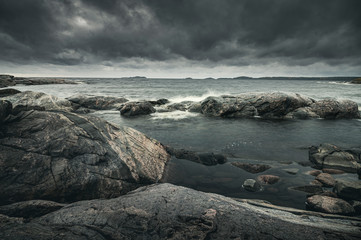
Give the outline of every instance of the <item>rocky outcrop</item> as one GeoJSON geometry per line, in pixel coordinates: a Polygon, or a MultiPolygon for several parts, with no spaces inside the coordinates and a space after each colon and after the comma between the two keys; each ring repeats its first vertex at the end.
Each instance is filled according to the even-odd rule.
{"type": "Polygon", "coordinates": [[[334,189],[338,196],[342,198],[347,199],[357,200],[361,201],[361,181],[353,181],[337,180],[337,182],[334,189]]]}
{"type": "Polygon", "coordinates": [[[359,112],[357,103],[354,102],[349,100],[339,100],[339,101],[332,99],[327,99],[325,100],[321,100],[314,103],[311,106],[312,111],[318,115],[320,117],[326,119],[343,119],[360,118],[360,114],[359,112]]]}
{"type": "Polygon", "coordinates": [[[120,109],[120,114],[123,116],[131,117],[132,116],[144,115],[148,115],[157,111],[155,109],[153,106],[150,102],[129,102],[124,104],[123,105],[120,109]]]}
{"type": "Polygon", "coordinates": [[[14,80],[16,84],[29,85],[38,85],[57,84],[76,84],[75,82],[66,80],[65,79],[55,78],[31,78],[19,77],[15,77],[14,80]]]}
{"type": "Polygon", "coordinates": [[[305,211],[278,208],[270,204],[247,201],[240,202],[220,195],[200,192],[190,189],[169,184],[161,184],[142,188],[115,199],[85,201],[72,204],[27,223],[17,222],[0,225],[0,238],[5,240],[32,239],[42,240],[47,239],[77,239],[197,239],[349,239],[359,239],[360,233],[360,220],[321,213],[312,213],[305,211]]]}
{"type": "Polygon", "coordinates": [[[361,84],[361,78],[355,78],[357,79],[353,79],[350,83],[355,84],[361,84]]]}
{"type": "Polygon", "coordinates": [[[0,88],[11,86],[14,86],[16,84],[14,80],[14,76],[8,75],[0,75],[0,88]]]}
{"type": "Polygon", "coordinates": [[[355,213],[355,211],[353,207],[347,202],[341,199],[326,196],[314,195],[314,196],[307,198],[307,207],[312,210],[317,211],[334,214],[351,215],[355,213]]]}
{"type": "Polygon", "coordinates": [[[310,147],[309,152],[309,160],[317,167],[321,169],[324,168],[330,168],[343,170],[347,172],[357,172],[357,170],[361,168],[360,149],[343,149],[337,146],[330,144],[325,143],[318,146],[314,146],[310,147]]]}
{"type": "Polygon", "coordinates": [[[34,109],[34,107],[43,108],[46,110],[70,111],[74,110],[73,109],[71,102],[65,99],[59,98],[55,96],[46,94],[41,92],[24,91],[20,93],[6,97],[2,98],[4,100],[10,101],[15,109],[18,105],[20,108],[29,109],[34,109]]]}
{"type": "Polygon", "coordinates": [[[83,199],[104,198],[116,197],[140,186],[159,181],[162,177],[165,165],[169,158],[168,153],[160,143],[131,128],[119,128],[99,118],[65,112],[29,111],[23,112],[0,126],[1,135],[0,140],[0,204],[4,204],[34,199],[42,199],[63,202],[75,201],[83,199]]]}
{"type": "Polygon", "coordinates": [[[66,99],[73,103],[74,108],[77,109],[81,107],[96,110],[106,110],[117,109],[121,107],[123,103],[127,102],[128,100],[124,98],[111,97],[97,96],[76,95],[68,98],[66,99]]]}
{"type": "Polygon", "coordinates": [[[21,91],[14,89],[8,88],[6,89],[0,89],[0,98],[9,96],[14,95],[18,93],[21,93],[21,91]]]}
{"type": "Polygon", "coordinates": [[[12,106],[11,102],[3,100],[0,100],[0,123],[1,123],[11,114],[12,110],[12,106]]]}

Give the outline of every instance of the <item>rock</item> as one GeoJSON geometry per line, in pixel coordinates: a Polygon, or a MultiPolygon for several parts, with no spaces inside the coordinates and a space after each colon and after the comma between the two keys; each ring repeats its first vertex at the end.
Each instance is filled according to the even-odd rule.
{"type": "Polygon", "coordinates": [[[291,187],[290,189],[298,191],[300,191],[313,194],[322,193],[323,191],[322,187],[317,185],[304,185],[306,186],[291,187]]]}
{"type": "Polygon", "coordinates": [[[243,184],[242,187],[248,191],[253,192],[255,192],[261,190],[261,186],[256,180],[252,179],[246,179],[243,184]]]}
{"type": "Polygon", "coordinates": [[[162,177],[165,166],[170,157],[162,145],[158,142],[133,129],[124,127],[120,128],[99,118],[67,112],[30,111],[18,114],[14,120],[7,123],[1,128],[3,135],[0,139],[0,205],[21,201],[36,199],[52,200],[58,202],[70,202],[85,199],[116,197],[140,186],[159,181],[162,177]]]}
{"type": "Polygon", "coordinates": [[[30,110],[44,111],[46,110],[45,107],[39,106],[33,106],[15,105],[17,106],[13,108],[12,113],[14,115],[16,115],[23,111],[32,111],[30,110]]]}
{"type": "Polygon", "coordinates": [[[11,102],[8,101],[0,100],[0,123],[4,122],[5,119],[11,114],[12,110],[12,106],[11,102]]]}
{"type": "Polygon", "coordinates": [[[320,173],[316,178],[316,180],[322,183],[323,185],[323,186],[327,187],[331,187],[335,186],[336,182],[336,180],[332,177],[333,176],[327,173],[320,173]]]}
{"type": "Polygon", "coordinates": [[[339,196],[342,198],[356,200],[361,200],[361,181],[353,181],[337,180],[334,190],[337,194],[339,196]]]}
{"type": "Polygon", "coordinates": [[[271,166],[263,164],[255,164],[247,163],[235,162],[231,162],[232,165],[242,169],[248,172],[253,173],[258,173],[263,172],[271,168],[271,166]]]}
{"type": "Polygon", "coordinates": [[[68,100],[74,104],[79,107],[97,110],[106,110],[117,109],[121,107],[123,103],[127,102],[128,100],[124,98],[111,97],[97,96],[76,95],[68,98],[66,99],[68,100]]]}
{"type": "Polygon", "coordinates": [[[326,100],[322,100],[318,101],[311,105],[312,110],[318,115],[322,118],[329,119],[345,119],[360,118],[360,112],[359,112],[357,103],[354,102],[349,100],[339,100],[339,101],[332,99],[324,99],[326,100]]]}
{"type": "Polygon", "coordinates": [[[307,175],[316,176],[320,174],[321,172],[318,170],[310,170],[312,171],[307,171],[306,173],[307,175]]]}
{"type": "Polygon", "coordinates": [[[14,80],[14,76],[8,75],[0,75],[0,88],[2,88],[10,86],[14,86],[15,84],[14,80]]]}
{"type": "Polygon", "coordinates": [[[322,188],[323,184],[317,180],[314,180],[309,183],[312,185],[321,186],[322,188]]]}
{"type": "Polygon", "coordinates": [[[348,150],[346,151],[334,145],[325,143],[318,146],[314,146],[310,147],[309,152],[309,160],[316,165],[320,169],[326,168],[339,169],[348,172],[357,172],[357,169],[361,169],[360,159],[357,150],[348,150]]]}
{"type": "Polygon", "coordinates": [[[355,78],[357,79],[353,79],[350,83],[355,84],[361,84],[361,78],[355,78]]]}
{"type": "Polygon", "coordinates": [[[260,175],[258,176],[257,177],[257,181],[261,183],[262,184],[273,184],[277,183],[280,179],[280,177],[279,176],[271,175],[260,175]]]}
{"type": "Polygon", "coordinates": [[[356,214],[358,215],[361,214],[361,201],[350,200],[352,201],[349,202],[354,209],[356,214]]]}
{"type": "Polygon", "coordinates": [[[342,174],[346,173],[342,170],[336,169],[325,168],[321,170],[325,173],[332,174],[342,174]]]}
{"type": "Polygon", "coordinates": [[[19,77],[15,77],[14,80],[16,84],[31,85],[37,85],[56,84],[76,84],[76,82],[66,80],[57,78],[29,78],[19,77]]]}
{"type": "Polygon", "coordinates": [[[167,99],[161,98],[163,99],[159,99],[155,101],[148,101],[153,105],[159,105],[157,106],[168,104],[170,101],[167,99]]]}
{"type": "Polygon", "coordinates": [[[241,202],[217,194],[205,193],[182,187],[169,184],[162,184],[139,189],[117,199],[84,201],[69,205],[57,211],[26,223],[10,224],[5,227],[0,227],[0,239],[7,240],[34,239],[40,240],[49,239],[70,239],[74,240],[87,239],[111,239],[115,240],[126,239],[274,239],[347,239],[351,240],[359,239],[360,223],[357,219],[319,213],[314,213],[300,210],[284,209],[265,203],[254,203],[250,201],[241,202]]]}
{"type": "Polygon", "coordinates": [[[9,96],[19,93],[20,93],[22,92],[16,89],[6,88],[8,89],[0,89],[0,98],[9,96]]]}
{"type": "Polygon", "coordinates": [[[190,112],[198,113],[202,113],[202,111],[201,104],[199,103],[194,103],[192,104],[191,104],[188,110],[190,112]]]}
{"type": "Polygon", "coordinates": [[[320,118],[320,116],[315,113],[311,107],[300,107],[302,108],[297,108],[297,109],[289,113],[285,116],[285,118],[294,119],[305,119],[316,118],[320,118]]]}
{"type": "Polygon", "coordinates": [[[326,196],[336,198],[338,198],[337,194],[333,192],[329,191],[325,191],[317,195],[324,196],[326,196]]]}
{"type": "Polygon", "coordinates": [[[6,215],[10,217],[19,217],[28,219],[29,218],[36,218],[58,210],[63,207],[67,205],[59,203],[58,203],[50,201],[40,200],[29,200],[31,201],[27,201],[15,203],[8,205],[0,206],[0,214],[6,215]]]}
{"type": "Polygon", "coordinates": [[[211,153],[198,153],[193,151],[189,151],[184,149],[176,149],[166,145],[166,149],[168,153],[174,156],[179,159],[185,159],[194,162],[209,166],[220,164],[224,164],[227,160],[227,159],[224,155],[211,153]]]}
{"type": "Polygon", "coordinates": [[[73,110],[71,102],[65,99],[62,99],[52,95],[44,94],[46,93],[36,92],[26,91],[17,94],[2,98],[3,100],[7,100],[11,102],[14,108],[19,105],[29,107],[27,108],[38,107],[42,107],[48,110],[68,111],[72,111],[73,110]]]}
{"type": "Polygon", "coordinates": [[[151,103],[147,102],[127,102],[129,103],[125,103],[120,109],[120,114],[124,116],[131,117],[129,116],[147,115],[156,112],[155,108],[153,107],[151,103]]]}
{"type": "Polygon", "coordinates": [[[347,215],[351,215],[355,213],[355,211],[351,205],[347,202],[341,199],[326,196],[314,195],[314,196],[307,198],[306,205],[308,209],[321,212],[335,214],[347,215]]]}
{"type": "Polygon", "coordinates": [[[294,175],[296,175],[299,171],[299,169],[295,168],[288,168],[286,169],[282,169],[289,174],[294,175]]]}

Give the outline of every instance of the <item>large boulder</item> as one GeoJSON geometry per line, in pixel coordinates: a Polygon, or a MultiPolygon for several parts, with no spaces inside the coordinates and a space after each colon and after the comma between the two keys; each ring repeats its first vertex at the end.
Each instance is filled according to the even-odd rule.
{"type": "Polygon", "coordinates": [[[3,100],[7,100],[11,102],[14,108],[18,106],[21,106],[21,108],[29,109],[33,109],[34,107],[43,108],[47,110],[72,111],[73,109],[71,102],[65,99],[59,98],[55,96],[46,94],[41,92],[24,91],[20,93],[6,97],[2,98],[3,100]]]}
{"type": "Polygon", "coordinates": [[[361,200],[361,181],[353,181],[337,180],[336,184],[334,189],[338,196],[342,198],[356,200],[361,200]]]}
{"type": "Polygon", "coordinates": [[[28,111],[18,114],[13,120],[1,126],[0,149],[0,204],[4,204],[33,199],[43,199],[61,202],[77,201],[83,199],[103,198],[116,197],[140,186],[159,181],[162,177],[165,165],[170,157],[162,145],[158,142],[133,129],[125,127],[120,128],[96,117],[84,116],[66,112],[28,111]]]}
{"type": "Polygon", "coordinates": [[[89,109],[100,110],[105,110],[118,109],[124,103],[128,101],[127,99],[123,98],[114,97],[94,96],[78,95],[77,95],[70,97],[66,99],[68,100],[78,107],[89,108],[89,109]]]}
{"type": "Polygon", "coordinates": [[[0,123],[1,123],[11,114],[12,110],[12,106],[11,102],[3,100],[0,100],[0,123]]]}
{"type": "Polygon", "coordinates": [[[16,89],[8,88],[5,89],[0,89],[0,98],[9,96],[14,95],[22,92],[16,89]]]}
{"type": "Polygon", "coordinates": [[[349,172],[357,172],[357,170],[361,168],[361,162],[359,152],[359,150],[355,149],[351,149],[345,150],[335,145],[325,143],[318,146],[314,146],[310,147],[309,152],[309,160],[313,163],[319,168],[330,168],[343,170],[349,172]]]}
{"type": "Polygon", "coordinates": [[[14,80],[14,76],[10,75],[0,75],[0,88],[11,86],[14,86],[16,84],[14,80]]]}
{"type": "Polygon", "coordinates": [[[254,203],[250,201],[237,201],[217,194],[205,193],[182,187],[169,184],[161,184],[139,189],[119,198],[107,200],[94,200],[75,203],[27,223],[23,223],[17,219],[8,219],[8,223],[0,225],[0,238],[6,240],[35,239],[39,240],[50,239],[60,240],[97,239],[111,239],[115,240],[126,239],[329,239],[333,240],[340,239],[360,239],[360,220],[321,213],[312,213],[300,210],[282,209],[266,203],[254,203]]]}
{"type": "Polygon", "coordinates": [[[157,111],[155,109],[153,106],[150,102],[145,102],[147,101],[143,102],[130,102],[123,104],[123,105],[120,109],[120,114],[128,117],[142,115],[148,115],[157,111]]]}
{"type": "Polygon", "coordinates": [[[360,118],[360,112],[359,112],[357,103],[354,102],[349,100],[338,100],[338,101],[334,99],[324,99],[326,100],[322,100],[318,101],[311,105],[312,110],[319,116],[322,118],[329,119],[343,119],[360,118]]]}
{"type": "Polygon", "coordinates": [[[306,205],[307,203],[307,208],[311,209],[312,210],[317,211],[334,214],[351,215],[355,213],[355,211],[353,207],[347,202],[341,199],[337,198],[330,197],[328,196],[314,195],[314,196],[307,198],[306,205]]]}

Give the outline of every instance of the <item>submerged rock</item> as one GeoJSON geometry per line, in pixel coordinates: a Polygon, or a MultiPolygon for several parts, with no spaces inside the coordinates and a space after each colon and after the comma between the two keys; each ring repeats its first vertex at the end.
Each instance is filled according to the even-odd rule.
{"type": "Polygon", "coordinates": [[[253,192],[255,192],[261,190],[262,187],[261,186],[256,180],[252,179],[246,179],[243,184],[242,187],[248,191],[253,192]]]}
{"type": "Polygon", "coordinates": [[[148,115],[152,113],[156,112],[156,111],[152,104],[148,102],[130,102],[123,104],[123,105],[120,109],[120,114],[128,117],[142,115],[148,115]]]}
{"type": "Polygon", "coordinates": [[[310,147],[309,152],[309,160],[316,165],[320,169],[326,168],[330,168],[343,170],[347,172],[357,172],[357,170],[361,168],[361,163],[360,156],[358,150],[352,149],[348,150],[344,150],[334,145],[325,143],[318,146],[314,146],[310,147]]]}
{"type": "Polygon", "coordinates": [[[3,100],[7,100],[11,102],[14,108],[19,105],[26,108],[31,109],[34,107],[40,107],[45,109],[46,110],[70,111],[74,110],[73,109],[71,102],[65,99],[62,99],[52,95],[50,95],[40,92],[25,91],[20,93],[6,97],[2,98],[3,100]]]}
{"type": "Polygon", "coordinates": [[[134,129],[124,127],[120,128],[109,123],[99,118],[66,112],[29,111],[20,113],[13,120],[1,126],[0,149],[0,204],[6,204],[14,202],[35,199],[45,199],[60,202],[69,202],[85,199],[116,197],[145,184],[154,183],[161,179],[166,163],[169,159],[169,155],[161,144],[155,140],[149,138],[134,129]]]}
{"type": "Polygon", "coordinates": [[[334,189],[338,196],[339,196],[342,198],[356,200],[360,200],[361,202],[361,181],[353,181],[337,180],[337,182],[334,189]]]}
{"type": "Polygon", "coordinates": [[[235,162],[231,162],[232,165],[236,167],[240,168],[248,172],[253,173],[258,173],[263,172],[271,168],[271,166],[263,164],[253,164],[249,163],[235,162]]]}
{"type": "Polygon", "coordinates": [[[279,176],[271,175],[260,175],[258,176],[257,177],[257,181],[261,183],[262,184],[273,184],[277,183],[280,179],[280,177],[279,176]]]}
{"type": "Polygon", "coordinates": [[[291,187],[290,189],[298,191],[300,191],[313,194],[322,193],[323,191],[322,187],[318,185],[307,185],[303,186],[291,187]]]}
{"type": "Polygon", "coordinates": [[[40,240],[49,239],[70,239],[74,240],[83,239],[111,239],[115,240],[126,239],[274,239],[358,239],[360,231],[360,221],[354,219],[319,213],[315,214],[306,211],[290,209],[285,210],[266,203],[257,203],[250,201],[241,202],[217,194],[205,193],[182,187],[169,184],[161,184],[142,188],[115,199],[84,201],[69,205],[55,212],[51,213],[27,223],[18,222],[13,224],[0,225],[0,238],[5,240],[34,239],[40,240]]]}
{"type": "Polygon", "coordinates": [[[97,110],[105,110],[118,109],[124,103],[128,101],[127,99],[123,98],[112,97],[96,96],[77,95],[70,97],[66,99],[70,101],[71,102],[78,108],[80,107],[85,108],[97,110]]]}
{"type": "Polygon", "coordinates": [[[334,214],[351,215],[355,213],[355,211],[353,207],[347,202],[341,199],[326,196],[314,195],[314,196],[307,198],[307,208],[311,209],[312,210],[317,211],[334,214]]]}
{"type": "Polygon", "coordinates": [[[299,171],[299,169],[297,168],[289,168],[285,169],[282,169],[289,174],[294,175],[296,175],[299,171]]]}

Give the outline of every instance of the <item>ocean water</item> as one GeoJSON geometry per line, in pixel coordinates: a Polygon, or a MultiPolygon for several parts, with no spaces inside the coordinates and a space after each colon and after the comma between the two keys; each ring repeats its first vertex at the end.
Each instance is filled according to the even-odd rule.
{"type": "MultiPolygon", "coordinates": [[[[120,116],[119,111],[98,111],[93,114],[118,125],[127,126],[134,128],[158,140],[164,144],[179,148],[201,152],[212,152],[225,154],[230,161],[226,164],[208,167],[184,160],[172,159],[168,166],[167,173],[163,181],[194,188],[202,191],[219,193],[231,197],[263,199],[279,205],[294,207],[304,209],[305,205],[306,193],[291,190],[290,187],[308,184],[315,178],[304,173],[312,168],[299,164],[308,161],[308,147],[326,142],[345,147],[356,147],[361,145],[361,121],[356,119],[350,120],[326,120],[322,119],[302,120],[229,119],[203,117],[201,114],[177,111],[168,113],[155,113],[148,116],[143,116],[132,118],[125,118],[120,116]],[[252,193],[245,191],[242,187],[243,181],[248,178],[253,178],[262,174],[274,174],[281,177],[281,181],[274,185],[264,186],[263,191],[252,193]],[[272,168],[260,174],[252,174],[231,165],[232,161],[270,164],[272,168]],[[295,175],[290,175],[284,171],[288,168],[295,168],[300,171],[295,175]]],[[[80,94],[124,97],[130,100],[156,100],[162,98],[168,98],[171,102],[192,101],[200,101],[209,96],[217,96],[227,94],[233,95],[249,92],[271,92],[278,91],[299,93],[317,100],[325,98],[348,99],[355,101],[361,108],[361,85],[353,85],[339,81],[289,80],[244,80],[226,79],[222,80],[210,79],[138,79],[131,78],[113,79],[95,79],[69,79],[80,83],[76,85],[15,86],[20,90],[39,91],[65,98],[76,94],[80,94]]],[[[341,174],[334,177],[356,180],[357,176],[353,174],[341,174]]]]}

